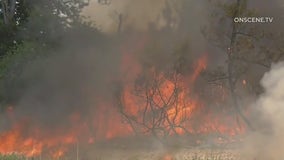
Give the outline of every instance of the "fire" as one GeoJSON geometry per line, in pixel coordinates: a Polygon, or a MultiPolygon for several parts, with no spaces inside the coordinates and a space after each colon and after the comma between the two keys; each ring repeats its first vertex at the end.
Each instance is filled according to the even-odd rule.
{"type": "Polygon", "coordinates": [[[168,154],[164,155],[165,156],[161,159],[164,160],[174,160],[174,158],[169,154],[168,154]]]}
{"type": "MultiPolygon", "coordinates": [[[[69,136],[58,138],[50,137],[46,137],[46,139],[37,138],[36,135],[38,134],[34,133],[29,133],[32,134],[25,137],[23,136],[24,130],[22,127],[16,126],[7,132],[1,133],[0,138],[1,143],[0,144],[0,153],[2,154],[11,153],[15,153],[22,154],[28,157],[32,157],[40,155],[43,151],[45,149],[50,150],[48,149],[55,148],[59,148],[59,150],[54,152],[55,155],[61,155],[57,153],[60,151],[60,144],[70,144],[74,143],[73,137],[67,137],[69,136]]],[[[44,135],[43,132],[42,135],[44,135]]]]}
{"type": "Polygon", "coordinates": [[[246,85],[247,83],[248,82],[244,79],[242,82],[243,85],[246,85]]]}
{"type": "Polygon", "coordinates": [[[62,156],[67,152],[69,147],[77,143],[80,132],[78,131],[84,131],[84,128],[76,127],[78,126],[71,127],[71,129],[67,131],[61,131],[60,129],[52,131],[51,130],[43,129],[42,130],[40,126],[32,125],[32,127],[28,129],[25,128],[30,125],[29,120],[25,119],[26,120],[21,120],[22,124],[18,122],[12,126],[10,130],[4,131],[0,133],[0,154],[16,153],[19,154],[24,155],[27,157],[36,157],[42,154],[47,154],[55,158],[58,158],[62,156]]]}
{"type": "Polygon", "coordinates": [[[63,156],[64,155],[64,151],[63,150],[59,150],[57,151],[54,153],[53,153],[52,157],[56,159],[57,159],[63,156]]]}
{"type": "MultiPolygon", "coordinates": [[[[172,135],[176,134],[181,135],[188,133],[195,134],[204,134],[212,132],[224,134],[232,136],[239,134],[244,133],[244,129],[237,126],[239,126],[234,119],[221,113],[215,113],[205,110],[206,109],[205,105],[192,90],[201,72],[207,68],[207,56],[204,55],[193,65],[194,69],[192,74],[189,76],[184,76],[177,73],[174,73],[169,76],[167,73],[159,72],[152,68],[148,71],[147,76],[151,77],[145,80],[146,83],[136,87],[135,84],[129,84],[125,85],[122,95],[122,110],[127,120],[131,122],[132,128],[147,133],[152,132],[152,134],[161,135],[172,135]],[[162,133],[156,133],[156,130],[162,130],[162,133]],[[203,112],[209,112],[206,114],[203,112]],[[225,118],[228,121],[224,121],[225,118]]],[[[223,88],[221,88],[222,96],[225,100],[223,88]]]]}
{"type": "Polygon", "coordinates": [[[16,126],[11,130],[1,134],[0,141],[1,141],[0,146],[0,153],[4,154],[7,153],[19,152],[29,157],[32,156],[33,156],[41,152],[42,147],[41,144],[34,142],[34,139],[30,138],[23,139],[21,129],[19,126],[16,126]]]}
{"type": "MultiPolygon", "coordinates": [[[[85,119],[81,112],[76,112],[70,115],[69,120],[70,126],[63,128],[46,128],[40,124],[35,123],[29,124],[33,118],[22,120],[18,122],[14,120],[13,107],[8,107],[6,113],[11,120],[13,124],[11,128],[0,132],[0,154],[6,154],[15,152],[30,157],[40,156],[43,154],[48,155],[56,159],[64,156],[79,143],[85,145],[90,145],[102,140],[109,140],[120,137],[134,136],[138,134],[146,135],[153,135],[157,137],[191,134],[204,134],[214,132],[234,136],[244,132],[244,128],[238,127],[239,126],[232,117],[206,110],[205,103],[193,89],[202,71],[206,70],[207,64],[207,56],[205,55],[200,57],[193,66],[193,72],[189,75],[183,75],[174,71],[169,73],[157,70],[154,66],[145,71],[136,59],[126,50],[122,60],[123,64],[121,70],[127,73],[122,81],[122,85],[115,98],[114,102],[109,102],[101,100],[85,119]],[[140,77],[144,81],[137,81],[140,77]]],[[[143,39],[136,49],[141,50],[145,42],[143,39]]],[[[167,155],[162,159],[169,160],[173,159],[170,155],[167,155]]],[[[225,99],[224,94],[221,99],[225,99]]],[[[223,89],[221,88],[223,94],[223,89]]]]}
{"type": "Polygon", "coordinates": [[[202,71],[206,69],[207,65],[207,56],[205,55],[203,56],[199,59],[198,60],[196,64],[195,63],[195,68],[193,73],[190,77],[190,82],[193,83],[194,83],[199,76],[202,71]]]}

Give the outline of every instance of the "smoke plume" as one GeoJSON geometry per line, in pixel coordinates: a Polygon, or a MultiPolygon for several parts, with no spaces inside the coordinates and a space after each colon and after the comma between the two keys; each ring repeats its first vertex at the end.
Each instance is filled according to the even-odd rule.
{"type": "Polygon", "coordinates": [[[258,131],[252,134],[248,137],[246,141],[246,145],[244,153],[244,158],[247,159],[268,160],[276,160],[284,157],[283,149],[284,147],[284,134],[283,136],[284,128],[283,120],[284,114],[284,110],[283,106],[284,102],[284,67],[284,63],[282,62],[272,66],[271,70],[265,74],[261,81],[261,85],[262,85],[265,91],[256,102],[256,107],[258,107],[260,111],[258,115],[260,117],[259,126],[262,126],[258,131]]]}

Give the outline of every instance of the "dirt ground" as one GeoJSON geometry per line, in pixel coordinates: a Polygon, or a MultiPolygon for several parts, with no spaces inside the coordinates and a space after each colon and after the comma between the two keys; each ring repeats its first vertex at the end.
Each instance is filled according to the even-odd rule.
{"type": "Polygon", "coordinates": [[[187,149],[169,150],[165,149],[155,150],[134,150],[128,149],[124,150],[124,149],[103,150],[97,149],[91,153],[85,154],[85,158],[81,157],[85,160],[89,159],[96,160],[240,160],[239,155],[237,150],[231,149],[187,149]]]}
{"type": "MultiPolygon", "coordinates": [[[[211,144],[207,141],[203,141],[207,143],[197,145],[187,144],[185,138],[178,139],[174,139],[174,141],[170,141],[169,145],[164,145],[154,139],[135,139],[123,139],[116,141],[109,142],[105,144],[102,144],[91,147],[81,148],[79,152],[79,159],[82,160],[240,160],[240,152],[239,148],[241,148],[240,143],[235,143],[223,145],[217,145],[213,141],[211,144]],[[82,151],[85,150],[85,152],[82,151]]],[[[74,153],[72,157],[76,156],[74,153]]]]}

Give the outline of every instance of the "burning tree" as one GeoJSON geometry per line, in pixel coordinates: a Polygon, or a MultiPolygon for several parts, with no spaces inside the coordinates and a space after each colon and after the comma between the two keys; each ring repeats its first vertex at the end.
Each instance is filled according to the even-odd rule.
{"type": "Polygon", "coordinates": [[[163,73],[159,73],[156,69],[151,69],[144,74],[139,77],[133,86],[121,86],[117,93],[117,99],[118,103],[119,111],[125,120],[131,127],[134,132],[138,135],[151,135],[161,140],[171,135],[177,135],[190,132],[187,127],[186,124],[189,120],[191,113],[195,108],[197,104],[197,102],[193,100],[185,98],[186,90],[182,84],[182,77],[177,73],[169,73],[166,75],[163,73]]]}
{"type": "MultiPolygon", "coordinates": [[[[174,134],[189,133],[189,128],[186,127],[186,123],[189,119],[192,112],[198,104],[197,100],[187,98],[188,95],[193,93],[188,93],[192,84],[185,85],[185,80],[179,72],[173,70],[166,73],[162,72],[158,72],[155,68],[151,68],[141,75],[138,78],[134,86],[127,86],[124,88],[120,87],[117,95],[119,103],[119,108],[120,112],[131,125],[135,132],[150,133],[156,137],[163,137],[174,134]]],[[[197,74],[206,67],[201,61],[197,69],[196,67],[196,74],[197,74]]],[[[193,83],[197,75],[193,75],[188,82],[193,83]]]]}
{"type": "MultiPolygon", "coordinates": [[[[258,62],[254,58],[260,54],[248,54],[256,48],[255,26],[249,27],[232,23],[232,17],[254,14],[246,9],[246,1],[239,1],[221,5],[218,11],[222,23],[212,23],[211,29],[220,29],[205,34],[218,44],[214,47],[223,49],[223,57],[227,58],[222,67],[212,71],[209,66],[211,56],[204,44],[201,52],[190,49],[189,44],[194,41],[196,28],[190,31],[192,23],[188,23],[186,11],[190,10],[184,4],[190,5],[187,0],[179,1],[174,1],[167,0],[165,10],[162,14],[165,19],[158,29],[150,25],[149,30],[139,32],[126,28],[122,28],[122,14],[118,14],[118,29],[119,35],[106,35],[90,28],[81,23],[73,29],[70,25],[81,21],[78,14],[85,3],[67,2],[67,10],[55,9],[63,4],[48,3],[53,8],[43,7],[51,12],[46,12],[47,16],[51,14],[60,23],[58,31],[54,31],[55,27],[47,28],[44,23],[35,23],[43,26],[35,27],[39,32],[29,29],[24,32],[33,32],[43,40],[24,50],[19,47],[12,55],[23,54],[26,58],[26,52],[38,53],[47,52],[63,53],[59,55],[49,55],[41,60],[37,61],[24,67],[15,60],[16,69],[12,68],[6,72],[6,64],[3,60],[5,72],[1,72],[5,79],[3,95],[10,97],[15,107],[6,107],[0,117],[7,121],[0,134],[0,153],[6,154],[13,151],[21,153],[29,157],[39,156],[45,154],[54,158],[61,157],[72,151],[78,152],[79,146],[97,144],[101,142],[138,135],[145,137],[153,136],[159,140],[180,137],[184,138],[207,135],[217,135],[218,141],[226,136],[230,136],[227,142],[234,140],[234,136],[245,132],[244,122],[251,126],[247,118],[247,109],[244,105],[239,103],[242,99],[241,94],[252,83],[247,79],[248,70],[252,67],[252,63],[267,66],[267,62],[262,59],[258,62]],[[60,35],[67,34],[60,44],[56,42],[55,49],[52,33],[60,35]],[[79,6],[72,17],[71,13],[73,6],[79,6]],[[60,13],[74,18],[73,23],[60,13]],[[115,87],[113,89],[113,81],[118,81],[115,87]],[[13,86],[18,90],[21,92],[14,92],[13,86]],[[245,121],[238,121],[239,116],[245,121]],[[21,74],[24,70],[26,74],[21,74]]],[[[276,61],[281,58],[283,49],[279,48],[269,61],[276,61]]],[[[193,142],[200,143],[200,139],[195,138],[193,142]]]]}
{"type": "Polygon", "coordinates": [[[231,102],[236,114],[236,120],[240,122],[239,118],[252,130],[254,130],[253,124],[249,120],[247,113],[248,108],[241,102],[246,101],[246,97],[241,95],[250,95],[255,97],[262,92],[261,88],[258,83],[263,73],[269,68],[272,63],[279,61],[283,57],[283,53],[278,45],[282,40],[270,31],[268,25],[238,23],[234,22],[234,17],[248,17],[261,15],[261,13],[253,8],[248,6],[249,0],[237,0],[233,2],[219,3],[212,2],[217,9],[212,11],[212,15],[210,28],[204,27],[204,34],[211,44],[220,49],[222,53],[227,56],[225,65],[214,70],[208,70],[205,75],[210,83],[218,84],[227,88],[231,96],[231,102]],[[278,40],[278,44],[274,42],[278,40]],[[268,43],[270,47],[267,49],[268,43]],[[279,48],[277,49],[273,49],[271,48],[279,48]]]}
{"type": "Polygon", "coordinates": [[[223,88],[215,88],[215,92],[211,95],[210,89],[206,89],[208,86],[200,75],[206,70],[207,64],[207,54],[201,55],[196,61],[190,62],[186,57],[190,52],[187,47],[188,43],[184,43],[176,52],[171,54],[170,62],[165,60],[167,64],[161,67],[155,62],[142,66],[137,67],[138,63],[133,66],[128,66],[128,68],[140,68],[133,73],[131,82],[126,82],[122,81],[118,83],[115,97],[119,112],[123,117],[125,122],[130,125],[133,131],[138,135],[152,135],[160,140],[170,136],[185,135],[204,134],[231,135],[235,135],[244,131],[238,127],[227,112],[224,103],[223,107],[219,107],[220,110],[216,110],[216,106],[226,99],[218,97],[210,100],[209,96],[215,95],[220,92],[222,96],[226,96],[223,88]],[[227,122],[221,122],[226,118],[227,122]],[[175,55],[176,59],[171,56],[175,55]]]}

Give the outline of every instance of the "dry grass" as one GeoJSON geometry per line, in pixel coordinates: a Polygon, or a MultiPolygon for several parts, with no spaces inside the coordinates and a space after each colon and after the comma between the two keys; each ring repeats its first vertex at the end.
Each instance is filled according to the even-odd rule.
{"type": "MultiPolygon", "coordinates": [[[[117,149],[113,150],[113,149],[109,150],[103,149],[105,150],[98,150],[79,156],[79,160],[240,160],[240,157],[237,151],[233,150],[201,149],[182,149],[174,151],[172,150],[158,150],[154,151],[130,150],[129,149],[125,150],[121,149],[117,150],[117,149]]],[[[0,156],[0,160],[50,160],[50,158],[41,158],[37,157],[33,158],[26,158],[22,156],[14,154],[9,155],[0,156]]],[[[62,158],[57,160],[76,160],[76,158],[67,158],[62,157],[62,158]]]]}
{"type": "Polygon", "coordinates": [[[102,151],[98,151],[91,156],[90,160],[94,158],[96,159],[94,160],[240,160],[240,156],[236,150],[222,150],[200,149],[181,149],[176,151],[170,150],[149,151],[129,150],[119,150],[113,151],[115,150],[105,151],[107,150],[102,151]]]}

